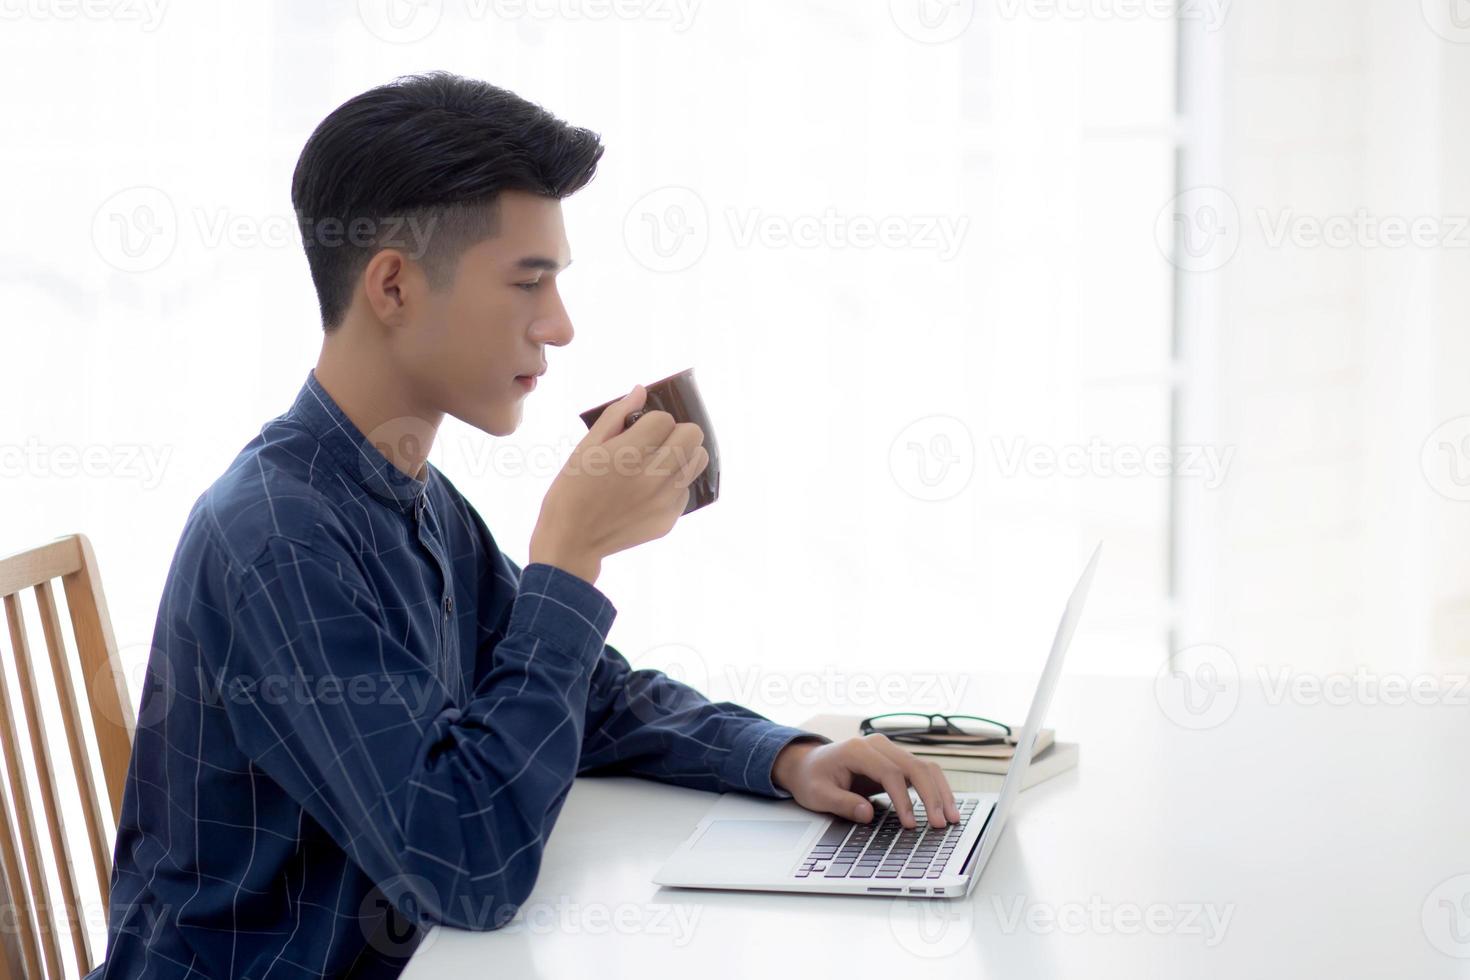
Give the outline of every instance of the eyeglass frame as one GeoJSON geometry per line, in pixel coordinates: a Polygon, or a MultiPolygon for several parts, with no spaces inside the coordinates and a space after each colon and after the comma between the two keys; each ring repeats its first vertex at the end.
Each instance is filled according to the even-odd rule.
{"type": "Polygon", "coordinates": [[[893,741],[911,744],[928,745],[954,745],[965,746],[1014,745],[1018,741],[1011,726],[995,720],[979,716],[916,712],[892,712],[864,718],[860,721],[859,729],[860,735],[881,734],[893,741]],[[923,717],[928,719],[929,727],[927,731],[915,729],[893,733],[880,731],[872,723],[881,719],[900,716],[923,717]],[[944,737],[964,734],[954,723],[955,718],[985,722],[1005,732],[1002,737],[978,739],[972,736],[962,738],[944,737]],[[946,728],[940,730],[934,719],[941,719],[946,728]]]}

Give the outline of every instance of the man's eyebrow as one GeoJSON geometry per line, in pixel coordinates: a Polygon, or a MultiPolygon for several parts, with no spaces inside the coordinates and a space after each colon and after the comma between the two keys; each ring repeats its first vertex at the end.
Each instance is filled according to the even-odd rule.
{"type": "Polygon", "coordinates": [[[517,263],[517,268],[529,270],[540,270],[555,273],[570,265],[572,260],[569,259],[565,266],[554,259],[541,256],[528,256],[520,259],[517,263]]]}

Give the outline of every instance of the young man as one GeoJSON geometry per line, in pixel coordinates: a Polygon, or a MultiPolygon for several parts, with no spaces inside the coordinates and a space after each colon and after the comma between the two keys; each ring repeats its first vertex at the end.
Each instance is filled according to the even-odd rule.
{"type": "Polygon", "coordinates": [[[403,78],[344,103],[308,139],[291,188],[326,333],[319,360],[289,410],[268,423],[189,513],[161,603],[115,852],[107,960],[96,977],[396,977],[424,931],[436,924],[479,930],[503,926],[532,890],[546,843],[576,774],[626,773],[712,791],[747,791],[865,822],[873,816],[865,795],[888,790],[913,827],[906,787],[915,786],[937,826],[959,817],[943,773],[880,736],[836,742],[779,725],[733,703],[714,703],[657,671],[635,671],[605,640],[616,610],[595,585],[604,557],[667,534],[686,505],[689,484],[708,463],[699,429],[653,411],[621,431],[646,394],[637,387],[588,432],[546,494],[523,569],[503,552],[475,509],[427,459],[436,428],[447,413],[495,436],[513,433],[550,347],[574,338],[556,281],[571,259],[559,201],[590,181],[602,152],[598,138],[497,87],[444,73],[403,78]]]}

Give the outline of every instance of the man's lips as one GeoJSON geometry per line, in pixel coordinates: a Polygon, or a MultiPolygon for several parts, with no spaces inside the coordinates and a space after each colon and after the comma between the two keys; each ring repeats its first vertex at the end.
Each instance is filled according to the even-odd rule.
{"type": "Polygon", "coordinates": [[[534,390],[537,382],[537,375],[520,375],[514,380],[528,391],[534,390]]]}

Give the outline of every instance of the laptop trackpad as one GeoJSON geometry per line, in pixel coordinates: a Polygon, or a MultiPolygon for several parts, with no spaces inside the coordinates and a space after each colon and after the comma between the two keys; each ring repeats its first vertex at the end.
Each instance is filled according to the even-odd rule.
{"type": "Polygon", "coordinates": [[[715,819],[693,846],[694,850],[784,851],[796,847],[812,826],[811,820],[715,819]]]}

